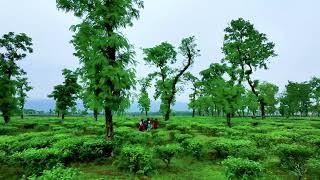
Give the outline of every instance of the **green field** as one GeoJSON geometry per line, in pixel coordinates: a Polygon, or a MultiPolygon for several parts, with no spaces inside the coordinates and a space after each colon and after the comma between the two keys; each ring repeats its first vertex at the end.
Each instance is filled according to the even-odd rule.
{"type": "Polygon", "coordinates": [[[168,122],[161,121],[160,129],[147,132],[140,132],[136,129],[137,117],[115,117],[115,136],[112,142],[104,140],[104,123],[101,118],[98,122],[93,121],[91,117],[69,117],[63,122],[55,117],[28,117],[23,120],[15,118],[7,125],[0,124],[0,179],[21,179],[22,177],[34,179],[38,176],[43,179],[133,179],[137,178],[144,179],[226,179],[234,165],[250,174],[246,177],[257,179],[298,179],[297,175],[288,166],[284,166],[281,160],[285,148],[298,158],[302,157],[298,163],[300,169],[305,170],[303,179],[320,179],[320,119],[316,118],[272,118],[264,120],[247,118],[233,118],[233,126],[229,129],[225,124],[225,119],[205,117],[174,117],[168,122]],[[171,163],[167,166],[162,159],[168,154],[160,154],[166,152],[164,147],[175,152],[171,163]],[[234,159],[230,157],[236,157],[242,159],[234,159]],[[161,146],[163,151],[159,151],[161,146]]]}

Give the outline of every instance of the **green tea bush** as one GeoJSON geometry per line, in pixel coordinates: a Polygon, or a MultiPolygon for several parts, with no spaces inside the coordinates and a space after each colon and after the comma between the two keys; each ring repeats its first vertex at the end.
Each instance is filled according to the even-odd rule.
{"type": "Polygon", "coordinates": [[[283,167],[287,169],[300,178],[305,174],[307,170],[307,166],[306,166],[308,159],[310,159],[313,153],[312,149],[306,146],[291,144],[282,144],[277,147],[279,158],[280,158],[280,162],[283,167]]]}
{"type": "Polygon", "coordinates": [[[183,140],[182,146],[186,152],[190,154],[198,160],[200,159],[200,158],[203,154],[203,149],[204,145],[203,142],[195,138],[191,139],[188,139],[184,141],[183,140]]]}
{"type": "Polygon", "coordinates": [[[233,156],[241,158],[247,158],[247,159],[256,161],[265,159],[267,156],[267,152],[263,149],[258,149],[258,148],[254,146],[249,146],[251,147],[242,147],[233,152],[233,156]]]}
{"type": "Polygon", "coordinates": [[[34,175],[30,177],[28,177],[28,180],[78,180],[80,175],[83,173],[77,169],[71,168],[67,168],[60,164],[58,164],[50,170],[44,170],[43,174],[42,175],[37,177],[38,176],[34,175]]]}
{"type": "Polygon", "coordinates": [[[0,164],[5,163],[6,163],[7,159],[7,155],[5,151],[0,150],[0,164]]]}
{"type": "Polygon", "coordinates": [[[144,147],[137,145],[125,145],[122,149],[120,155],[116,161],[115,160],[115,164],[119,169],[124,170],[128,170],[135,173],[140,174],[148,174],[153,168],[153,162],[152,155],[150,150],[144,147]]]}
{"type": "Polygon", "coordinates": [[[176,130],[178,128],[179,124],[173,123],[169,123],[171,124],[167,124],[166,127],[167,130],[176,130]]]}
{"type": "Polygon", "coordinates": [[[82,137],[75,137],[62,140],[59,141],[52,146],[59,149],[64,153],[64,162],[67,163],[81,161],[92,161],[99,158],[103,158],[108,157],[110,156],[113,149],[113,145],[111,141],[107,141],[102,138],[101,138],[86,136],[82,137]]]}
{"type": "Polygon", "coordinates": [[[320,157],[316,157],[314,158],[310,158],[307,163],[308,168],[311,173],[316,174],[319,178],[320,176],[320,170],[319,172],[320,166],[320,157]]]}
{"type": "Polygon", "coordinates": [[[56,165],[58,163],[62,161],[63,157],[63,152],[62,152],[58,149],[54,148],[50,148],[36,149],[31,148],[26,150],[22,152],[18,152],[12,155],[11,158],[11,163],[14,165],[18,164],[19,165],[24,168],[25,172],[26,175],[30,175],[34,173],[34,174],[39,175],[42,171],[46,169],[50,169],[56,165]]]}
{"type": "Polygon", "coordinates": [[[247,149],[254,148],[254,144],[251,141],[247,140],[237,140],[222,138],[220,138],[209,143],[209,154],[215,158],[225,158],[231,155],[236,156],[238,152],[240,153],[242,152],[243,154],[241,155],[245,156],[244,151],[247,149]],[[242,151],[238,151],[242,149],[244,149],[242,151]]]}
{"type": "Polygon", "coordinates": [[[175,136],[175,140],[179,143],[181,143],[187,139],[189,139],[193,137],[192,135],[188,134],[176,134],[175,136]]]}
{"type": "Polygon", "coordinates": [[[156,157],[160,158],[166,165],[167,169],[168,168],[173,157],[177,155],[178,153],[182,151],[182,149],[179,144],[169,144],[165,145],[159,146],[155,148],[155,153],[156,157]]]}
{"type": "Polygon", "coordinates": [[[16,134],[14,133],[19,132],[19,128],[10,126],[0,126],[0,135],[5,135],[16,134]]]}
{"type": "Polygon", "coordinates": [[[256,179],[260,177],[262,175],[263,169],[261,164],[257,162],[251,160],[239,158],[230,157],[226,159],[221,163],[226,167],[226,175],[228,179],[256,179]]]}
{"type": "Polygon", "coordinates": [[[54,137],[49,137],[45,136],[41,137],[42,136],[37,136],[30,139],[23,141],[15,141],[12,145],[11,151],[18,152],[16,151],[21,151],[32,148],[39,149],[49,147],[55,141],[54,137]]]}
{"type": "Polygon", "coordinates": [[[205,134],[213,136],[217,135],[220,131],[224,131],[224,128],[222,127],[216,127],[211,125],[203,124],[193,123],[191,126],[192,128],[197,130],[202,133],[205,134]]]}
{"type": "Polygon", "coordinates": [[[151,134],[147,132],[142,132],[135,130],[131,129],[133,128],[123,127],[119,127],[119,128],[115,130],[114,139],[117,145],[120,146],[124,144],[144,144],[151,143],[151,134]]]}
{"type": "Polygon", "coordinates": [[[318,135],[309,135],[311,136],[306,136],[308,137],[304,139],[306,142],[314,146],[319,149],[320,149],[320,136],[318,135]]]}
{"type": "Polygon", "coordinates": [[[81,161],[90,161],[101,158],[110,157],[113,149],[113,144],[111,141],[107,141],[103,138],[98,138],[100,139],[89,139],[83,143],[83,144],[79,150],[79,154],[81,161]]]}
{"type": "Polygon", "coordinates": [[[54,144],[53,145],[52,147],[59,149],[64,153],[64,162],[67,163],[71,162],[80,161],[80,150],[85,140],[83,137],[71,137],[73,138],[64,139],[59,141],[54,144]]]}
{"type": "Polygon", "coordinates": [[[16,136],[1,136],[0,139],[0,149],[4,151],[9,154],[11,154],[31,148],[44,148],[50,146],[51,144],[54,140],[51,133],[45,132],[38,133],[32,132],[33,133],[28,133],[20,134],[16,136]]]}
{"type": "Polygon", "coordinates": [[[169,133],[167,132],[169,131],[157,131],[157,132],[152,134],[152,139],[153,143],[157,145],[161,144],[165,144],[169,142],[171,139],[171,137],[169,133]]]}

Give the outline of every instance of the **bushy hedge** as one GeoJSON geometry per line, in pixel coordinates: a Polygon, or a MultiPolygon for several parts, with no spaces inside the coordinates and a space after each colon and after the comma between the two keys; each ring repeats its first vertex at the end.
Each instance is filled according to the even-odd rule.
{"type": "Polygon", "coordinates": [[[27,175],[35,174],[38,175],[43,172],[42,171],[46,169],[50,169],[56,165],[58,163],[62,161],[63,157],[63,152],[56,148],[51,148],[35,149],[31,148],[26,150],[22,152],[18,152],[12,155],[11,157],[11,161],[12,165],[18,165],[24,168],[26,176],[27,175]]]}
{"type": "Polygon", "coordinates": [[[190,154],[198,160],[199,160],[202,155],[203,155],[203,151],[204,143],[202,141],[195,138],[191,138],[193,139],[186,139],[186,140],[182,142],[182,146],[187,153],[190,154]]]}
{"type": "Polygon", "coordinates": [[[0,124],[0,135],[7,135],[14,134],[19,131],[19,128],[10,126],[1,126],[0,124]]]}
{"type": "Polygon", "coordinates": [[[313,153],[313,149],[309,148],[310,147],[300,145],[292,144],[280,144],[277,149],[280,160],[281,165],[285,168],[292,172],[294,174],[299,177],[302,177],[307,171],[307,163],[308,159],[310,159],[313,153]]]}
{"type": "Polygon", "coordinates": [[[2,136],[0,139],[0,149],[4,151],[9,154],[12,154],[16,152],[23,151],[30,148],[44,148],[49,146],[53,143],[55,138],[53,136],[52,138],[52,133],[44,132],[39,133],[31,132],[33,133],[28,133],[20,134],[16,136],[2,136]]]}
{"type": "Polygon", "coordinates": [[[144,147],[137,145],[124,145],[122,149],[120,154],[118,158],[114,163],[118,168],[122,170],[126,170],[139,174],[147,174],[151,172],[153,168],[153,160],[151,150],[144,147]]]}
{"type": "MultiPolygon", "coordinates": [[[[210,142],[208,146],[209,146],[209,150],[210,154],[213,158],[225,158],[231,155],[234,156],[242,156],[247,157],[245,152],[243,151],[253,148],[255,148],[254,144],[251,141],[247,140],[237,140],[222,138],[220,138],[216,140],[210,142]]],[[[251,154],[247,155],[250,156],[250,155],[251,154]]]]}
{"type": "Polygon", "coordinates": [[[127,127],[121,127],[115,130],[115,132],[114,140],[115,140],[117,145],[120,146],[124,144],[145,144],[152,143],[151,138],[151,134],[144,132],[140,132],[127,127]]]}
{"type": "Polygon", "coordinates": [[[152,134],[152,140],[153,144],[157,145],[161,144],[165,144],[169,142],[171,139],[170,133],[166,131],[158,131],[152,134]]]}
{"type": "Polygon", "coordinates": [[[28,180],[77,180],[82,173],[82,172],[77,169],[71,168],[67,168],[60,164],[58,164],[50,170],[44,170],[43,174],[42,175],[37,177],[38,176],[34,175],[30,177],[28,177],[28,180]]]}
{"type": "Polygon", "coordinates": [[[64,161],[65,163],[81,161],[91,161],[96,159],[99,158],[109,157],[110,156],[113,149],[113,143],[102,138],[91,137],[87,137],[83,136],[85,137],[75,137],[66,139],[59,141],[52,146],[59,149],[64,153],[64,161]]]}
{"type": "Polygon", "coordinates": [[[168,168],[170,164],[173,157],[177,155],[178,153],[182,151],[182,149],[179,144],[169,144],[165,145],[159,146],[155,148],[155,153],[156,157],[160,158],[166,165],[168,168]]]}
{"type": "Polygon", "coordinates": [[[251,160],[239,158],[231,157],[230,157],[226,159],[221,163],[226,167],[226,175],[228,179],[256,179],[262,175],[263,169],[262,165],[259,163],[251,160]]]}
{"type": "Polygon", "coordinates": [[[193,137],[192,135],[188,134],[176,134],[175,136],[175,140],[179,143],[181,143],[187,139],[189,139],[193,137]]]}

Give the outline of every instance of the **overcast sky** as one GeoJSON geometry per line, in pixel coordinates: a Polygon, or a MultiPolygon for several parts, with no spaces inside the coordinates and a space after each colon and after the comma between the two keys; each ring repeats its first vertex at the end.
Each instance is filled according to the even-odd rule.
{"type": "MultiPolygon", "coordinates": [[[[268,70],[259,72],[255,75],[258,79],[265,80],[277,84],[282,90],[288,80],[299,81],[309,80],[313,76],[320,76],[320,0],[213,0],[145,0],[145,8],[141,12],[141,18],[135,22],[133,27],[128,29],[124,32],[131,43],[135,45],[137,53],[136,59],[142,63],[137,66],[137,74],[139,78],[147,75],[149,68],[143,65],[142,60],[141,47],[151,47],[165,41],[178,45],[182,38],[195,35],[201,52],[201,57],[197,58],[191,71],[196,74],[207,67],[212,63],[220,61],[222,57],[221,50],[225,28],[231,20],[241,17],[251,21],[259,31],[267,34],[268,38],[276,44],[276,51],[279,56],[272,59],[268,70]]],[[[62,82],[61,69],[66,68],[75,69],[78,65],[78,60],[72,55],[74,51],[73,47],[69,42],[72,37],[69,27],[79,21],[71,14],[67,14],[56,9],[55,0],[0,0],[0,35],[12,31],[17,33],[24,32],[33,38],[34,47],[34,53],[26,58],[21,64],[26,71],[34,89],[29,94],[30,99],[45,99],[49,93],[53,90],[53,86],[62,82]]],[[[189,90],[178,97],[178,101],[187,102],[189,90]]]]}

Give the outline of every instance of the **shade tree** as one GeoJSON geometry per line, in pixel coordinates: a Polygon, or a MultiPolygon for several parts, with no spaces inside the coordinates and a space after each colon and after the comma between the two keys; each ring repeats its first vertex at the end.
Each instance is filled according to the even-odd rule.
{"type": "Polygon", "coordinates": [[[192,117],[195,117],[197,103],[196,101],[199,95],[199,92],[201,84],[200,79],[195,76],[189,72],[188,72],[184,74],[184,80],[190,82],[192,86],[191,91],[192,89],[192,93],[189,95],[190,101],[188,105],[191,110],[192,108],[192,117]]]}
{"type": "Polygon", "coordinates": [[[21,119],[25,118],[24,117],[24,108],[26,101],[27,96],[27,92],[28,92],[34,88],[31,85],[30,87],[30,82],[28,82],[28,78],[26,76],[26,72],[23,71],[19,74],[22,74],[18,77],[17,78],[17,82],[16,87],[17,89],[16,96],[18,104],[18,109],[19,107],[21,119]]]}
{"type": "Polygon", "coordinates": [[[255,71],[259,69],[266,69],[269,67],[267,65],[271,57],[276,56],[274,49],[275,44],[269,41],[266,35],[262,33],[255,29],[254,25],[247,21],[242,18],[236,20],[232,20],[229,26],[225,30],[225,34],[223,46],[222,51],[223,49],[224,57],[223,62],[229,64],[232,69],[232,77],[237,79],[239,85],[246,81],[248,84],[251,90],[256,96],[260,105],[261,114],[263,119],[265,116],[265,109],[266,103],[257,90],[258,82],[253,76],[255,71]]]}
{"type": "Polygon", "coordinates": [[[138,105],[141,113],[145,113],[146,116],[148,116],[148,112],[150,111],[150,106],[151,104],[148,92],[147,93],[148,88],[150,85],[150,81],[147,79],[143,79],[141,80],[140,81],[141,88],[140,90],[140,94],[138,100],[138,105]]]}
{"type": "Polygon", "coordinates": [[[33,52],[32,45],[32,39],[24,33],[16,34],[12,32],[3,35],[0,39],[0,110],[2,113],[3,118],[5,123],[8,123],[13,113],[17,108],[17,98],[15,97],[16,91],[16,87],[17,83],[16,78],[22,73],[22,68],[18,64],[18,62],[24,59],[29,54],[33,52]]]}
{"type": "Polygon", "coordinates": [[[164,42],[156,46],[151,48],[147,48],[143,49],[145,57],[144,59],[147,64],[156,68],[157,68],[157,71],[149,74],[149,78],[156,80],[155,87],[156,91],[154,97],[156,99],[160,98],[161,100],[160,112],[163,114],[165,120],[169,120],[171,112],[171,107],[175,102],[176,94],[182,89],[179,86],[183,79],[183,76],[191,66],[194,62],[196,57],[200,55],[195,42],[195,38],[193,35],[192,37],[184,38],[181,42],[179,48],[179,53],[184,59],[180,68],[174,68],[176,64],[177,60],[177,55],[178,53],[173,45],[167,42],[164,42]]]}
{"type": "Polygon", "coordinates": [[[211,64],[209,68],[201,72],[202,77],[202,81],[204,88],[204,94],[211,96],[219,107],[221,107],[223,112],[226,114],[227,124],[231,128],[231,119],[241,106],[241,98],[244,93],[244,88],[240,84],[236,83],[232,77],[231,68],[224,64],[213,63],[215,64],[211,64]]]}
{"type": "Polygon", "coordinates": [[[264,103],[265,103],[267,113],[271,115],[273,115],[276,111],[277,110],[276,106],[278,103],[277,94],[279,90],[278,86],[277,86],[274,84],[267,82],[261,82],[263,83],[259,83],[257,87],[257,91],[259,92],[260,96],[260,98],[262,98],[264,103]]]}
{"type": "Polygon", "coordinates": [[[78,99],[80,90],[81,90],[81,86],[78,83],[78,77],[77,73],[67,69],[64,69],[62,75],[63,75],[65,80],[62,84],[54,86],[54,89],[52,93],[48,95],[49,98],[53,98],[56,102],[56,108],[61,114],[62,121],[65,117],[65,116],[68,112],[68,110],[71,110],[76,104],[76,100],[78,99]]]}
{"type": "Polygon", "coordinates": [[[57,0],[57,7],[68,12],[72,12],[81,19],[80,23],[71,27],[75,33],[72,42],[76,50],[75,54],[80,60],[84,75],[89,83],[88,94],[93,97],[94,103],[89,103],[92,109],[96,107],[103,107],[105,116],[106,132],[106,138],[111,139],[113,136],[113,113],[121,111],[128,106],[130,95],[130,91],[133,87],[135,83],[135,72],[132,65],[135,65],[133,48],[120,30],[133,25],[133,20],[139,18],[139,9],[143,8],[143,1],[139,0],[111,0],[107,1],[95,0],[90,1],[76,0],[57,0]]]}

